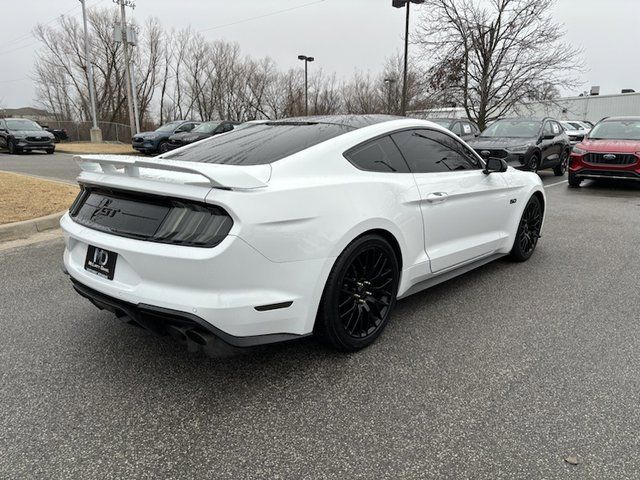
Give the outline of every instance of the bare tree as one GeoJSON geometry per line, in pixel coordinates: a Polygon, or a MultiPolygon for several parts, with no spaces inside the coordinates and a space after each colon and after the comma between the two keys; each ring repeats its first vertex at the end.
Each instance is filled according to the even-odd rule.
{"type": "Polygon", "coordinates": [[[427,0],[416,40],[423,46],[423,58],[428,59],[429,88],[436,93],[441,104],[455,104],[464,107],[468,116],[483,130],[487,122],[511,111],[524,100],[548,96],[559,88],[577,85],[574,74],[582,67],[582,52],[563,42],[564,28],[552,18],[552,8],[555,0],[487,0],[480,2],[476,0],[427,0]]]}

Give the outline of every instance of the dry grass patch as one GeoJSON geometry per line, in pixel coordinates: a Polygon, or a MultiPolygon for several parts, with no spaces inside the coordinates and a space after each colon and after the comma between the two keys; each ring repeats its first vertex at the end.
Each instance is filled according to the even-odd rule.
{"type": "Polygon", "coordinates": [[[102,143],[80,142],[65,142],[56,145],[56,151],[63,153],[80,154],[139,154],[129,144],[115,143],[102,143]]]}
{"type": "Polygon", "coordinates": [[[62,211],[69,207],[79,192],[79,188],[75,186],[12,173],[0,172],[0,225],[8,223],[32,219],[62,211]]]}

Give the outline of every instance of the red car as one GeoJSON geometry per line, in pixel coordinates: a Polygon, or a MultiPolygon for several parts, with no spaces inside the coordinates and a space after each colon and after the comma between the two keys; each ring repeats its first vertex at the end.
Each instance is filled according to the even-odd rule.
{"type": "Polygon", "coordinates": [[[612,117],[603,119],[593,128],[585,139],[574,147],[570,156],[568,182],[571,187],[578,187],[584,179],[599,179],[603,178],[616,179],[623,179],[640,181],[640,117],[612,117]]]}

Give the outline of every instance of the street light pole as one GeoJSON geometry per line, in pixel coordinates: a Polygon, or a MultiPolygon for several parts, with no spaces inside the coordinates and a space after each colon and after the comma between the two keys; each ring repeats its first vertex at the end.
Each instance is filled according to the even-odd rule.
{"type": "Polygon", "coordinates": [[[119,4],[121,12],[121,28],[122,42],[124,50],[125,74],[125,78],[127,90],[127,96],[130,124],[132,138],[136,134],[135,115],[133,104],[133,95],[131,82],[130,65],[126,19],[125,6],[135,7],[133,1],[129,0],[113,0],[115,3],[119,4]]]}
{"type": "Polygon", "coordinates": [[[404,46],[404,63],[403,80],[401,104],[401,115],[405,116],[406,112],[407,92],[407,83],[408,61],[408,42],[410,22],[410,3],[420,4],[425,2],[425,0],[392,0],[392,7],[399,8],[405,7],[406,9],[405,27],[404,46]]]}
{"type": "Polygon", "coordinates": [[[97,113],[95,93],[94,86],[92,62],[90,54],[86,9],[85,0],[80,0],[82,7],[82,11],[84,31],[85,64],[87,71],[87,77],[90,100],[92,120],[93,125],[90,131],[91,142],[102,142],[102,135],[97,122],[97,113]]]}
{"type": "Polygon", "coordinates": [[[305,116],[308,116],[308,63],[315,61],[314,57],[312,57],[304,55],[300,55],[299,54],[298,59],[304,61],[305,63],[305,116]]]}
{"type": "Polygon", "coordinates": [[[387,113],[389,114],[393,113],[391,111],[391,95],[392,87],[396,80],[395,78],[385,78],[383,83],[387,84],[388,88],[387,110],[387,113]]]}

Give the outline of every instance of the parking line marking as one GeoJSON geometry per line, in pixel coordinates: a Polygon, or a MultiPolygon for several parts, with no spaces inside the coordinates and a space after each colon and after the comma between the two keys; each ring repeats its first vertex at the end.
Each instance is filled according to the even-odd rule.
{"type": "Polygon", "coordinates": [[[555,186],[563,184],[568,182],[568,180],[564,180],[562,181],[547,185],[544,186],[545,188],[549,188],[555,186]]]}

